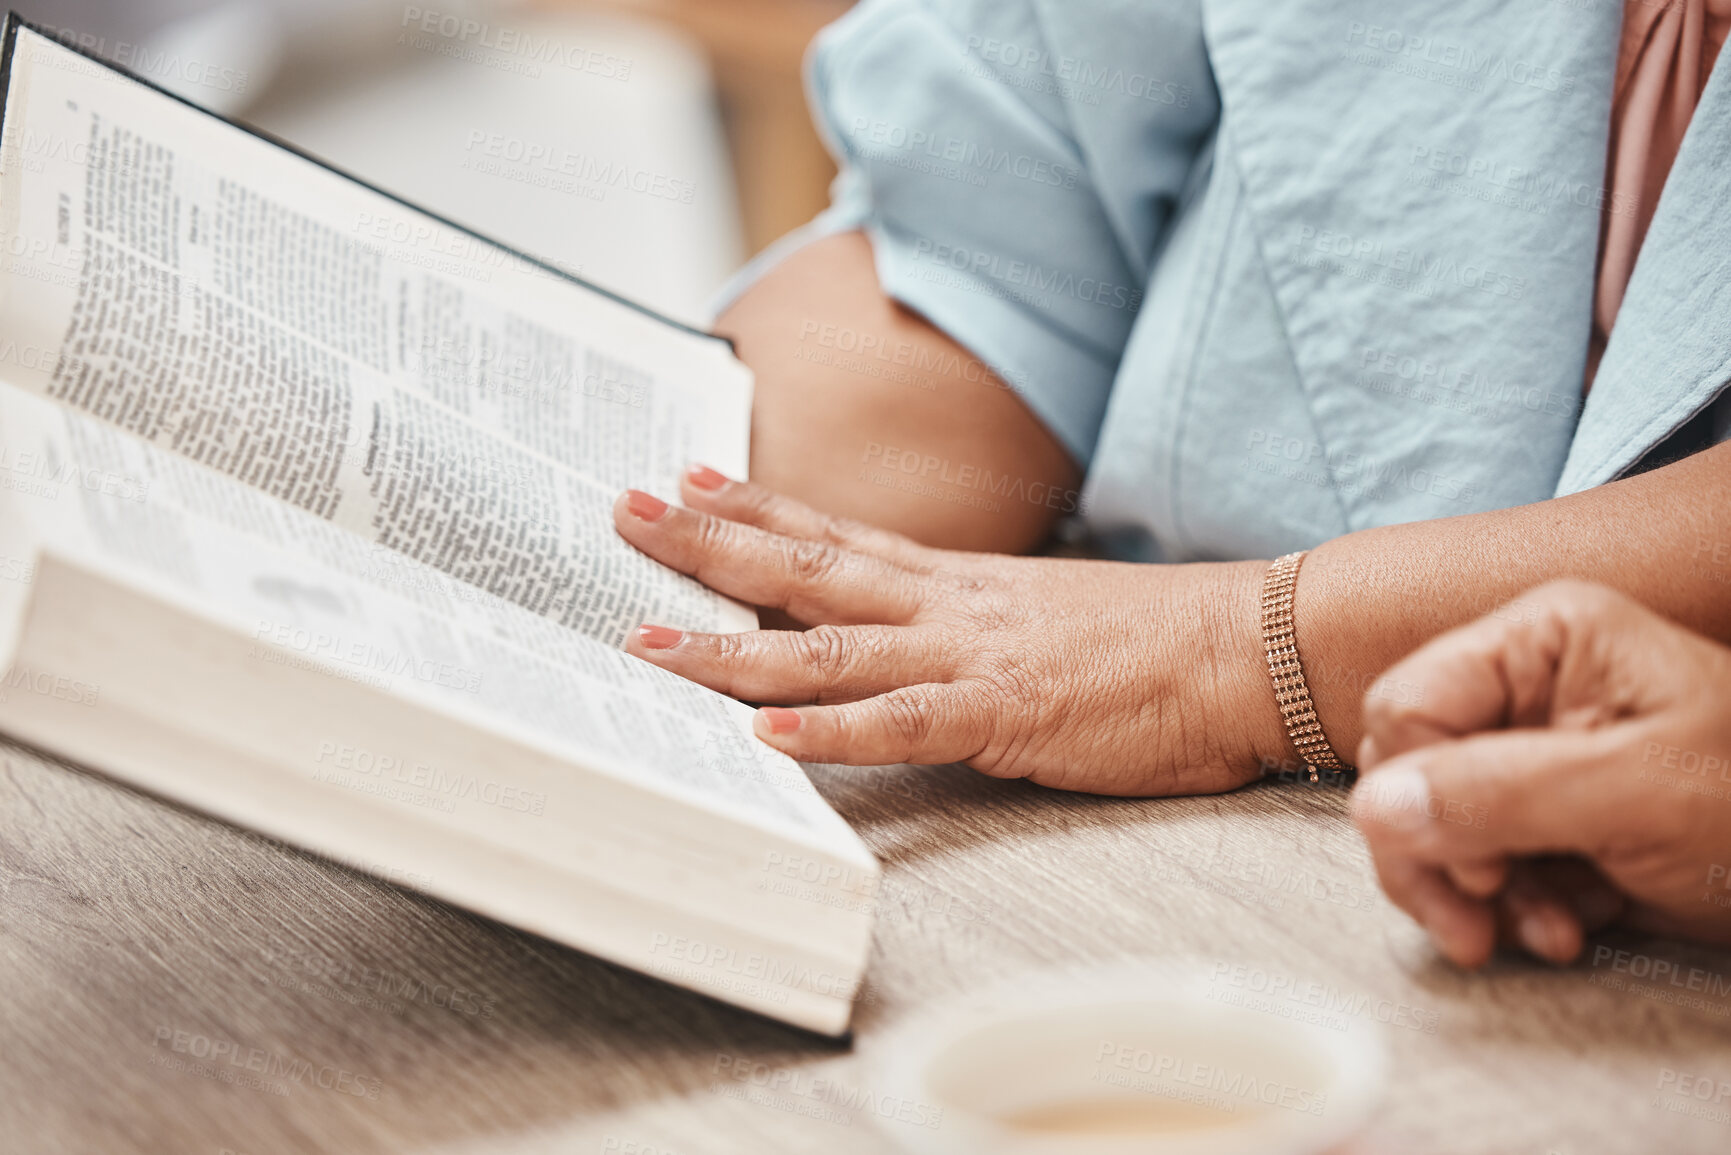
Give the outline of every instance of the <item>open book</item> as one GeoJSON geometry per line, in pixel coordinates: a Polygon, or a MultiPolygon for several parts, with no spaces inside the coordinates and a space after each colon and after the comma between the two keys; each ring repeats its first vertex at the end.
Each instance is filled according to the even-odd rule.
{"type": "Polygon", "coordinates": [[[654,563],[617,538],[610,507],[626,484],[675,496],[679,470],[693,459],[745,475],[752,379],[724,342],[669,322],[413,208],[41,36],[13,17],[5,26],[0,185],[0,731],[127,782],[676,983],[826,1034],[845,1032],[869,947],[876,862],[793,762],[754,739],[749,708],[619,653],[626,632],[645,620],[709,632],[754,628],[753,613],[654,563]]]}

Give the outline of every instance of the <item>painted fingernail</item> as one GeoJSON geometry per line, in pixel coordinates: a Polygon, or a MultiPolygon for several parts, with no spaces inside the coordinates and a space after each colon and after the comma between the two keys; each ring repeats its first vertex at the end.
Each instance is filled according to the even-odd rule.
{"type": "Polygon", "coordinates": [[[687,479],[694,487],[707,492],[718,492],[729,483],[729,479],[723,474],[705,465],[693,465],[688,468],[687,479]]]}
{"type": "Polygon", "coordinates": [[[1523,946],[1532,953],[1547,960],[1555,960],[1561,957],[1565,949],[1566,930],[1558,922],[1559,916],[1553,911],[1547,909],[1527,912],[1520,915],[1516,925],[1517,934],[1523,946]]]}
{"type": "Polygon", "coordinates": [[[1428,780],[1416,766],[1408,764],[1390,766],[1367,775],[1360,782],[1353,800],[1354,815],[1362,820],[1375,822],[1403,832],[1412,832],[1422,828],[1429,822],[1431,797],[1428,780]]]}
{"type": "Polygon", "coordinates": [[[761,707],[759,713],[765,721],[771,734],[776,735],[792,733],[800,729],[803,723],[803,717],[797,710],[775,707],[761,707]]]}
{"type": "Polygon", "coordinates": [[[627,506],[632,515],[640,520],[653,523],[662,519],[667,513],[670,507],[667,503],[647,493],[635,489],[627,491],[627,506]]]}
{"type": "Polygon", "coordinates": [[[653,625],[641,625],[638,630],[638,638],[644,648],[652,650],[668,650],[678,645],[683,640],[684,632],[675,629],[653,625]]]}

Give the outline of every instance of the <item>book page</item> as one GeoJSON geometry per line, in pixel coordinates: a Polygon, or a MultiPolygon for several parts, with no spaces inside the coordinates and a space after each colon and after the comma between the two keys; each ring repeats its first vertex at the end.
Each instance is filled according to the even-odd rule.
{"type": "Polygon", "coordinates": [[[642,620],[712,631],[752,628],[751,612],[648,560],[616,537],[609,510],[626,484],[674,496],[680,469],[693,459],[745,474],[751,379],[722,343],[647,316],[171,99],[23,29],[13,59],[0,161],[0,224],[8,240],[0,286],[0,370],[11,380],[589,636],[616,646],[642,620]]]}
{"type": "Polygon", "coordinates": [[[562,759],[811,840],[851,847],[857,842],[793,761],[754,738],[750,708],[601,644],[290,506],[97,421],[0,384],[0,488],[8,493],[7,534],[18,542],[18,522],[29,521],[41,548],[97,562],[101,571],[126,574],[250,638],[257,661],[308,668],[411,700],[549,750],[562,759]]]}

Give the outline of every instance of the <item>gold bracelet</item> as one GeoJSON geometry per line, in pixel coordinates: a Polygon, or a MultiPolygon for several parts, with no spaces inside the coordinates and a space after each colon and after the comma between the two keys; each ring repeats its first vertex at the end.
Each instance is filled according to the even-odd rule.
{"type": "Polygon", "coordinates": [[[1355,769],[1337,756],[1324,735],[1303,672],[1296,644],[1293,606],[1299,570],[1306,553],[1302,551],[1278,558],[1269,568],[1265,576],[1262,599],[1262,631],[1268,665],[1276,697],[1289,735],[1313,782],[1319,781],[1319,769],[1340,775],[1355,769]]]}

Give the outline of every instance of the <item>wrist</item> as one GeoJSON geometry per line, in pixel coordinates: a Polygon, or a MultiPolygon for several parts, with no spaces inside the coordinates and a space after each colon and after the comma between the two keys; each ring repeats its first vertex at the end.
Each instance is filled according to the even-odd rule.
{"type": "Polygon", "coordinates": [[[1234,771],[1242,771],[1245,783],[1272,773],[1302,774],[1305,767],[1289,735],[1275,696],[1264,644],[1262,626],[1262,587],[1270,562],[1259,560],[1223,564],[1223,594],[1219,627],[1216,631],[1215,699],[1224,709],[1222,732],[1227,736],[1226,753],[1234,771]]]}
{"type": "Polygon", "coordinates": [[[1367,567],[1361,554],[1355,555],[1351,538],[1336,538],[1308,552],[1300,572],[1294,607],[1295,632],[1309,691],[1324,735],[1339,758],[1353,764],[1363,732],[1363,705],[1366,692],[1379,685],[1384,671],[1415,644],[1397,645],[1386,658],[1377,658],[1377,651],[1385,647],[1390,633],[1377,612],[1376,590],[1364,577],[1367,567]]]}

